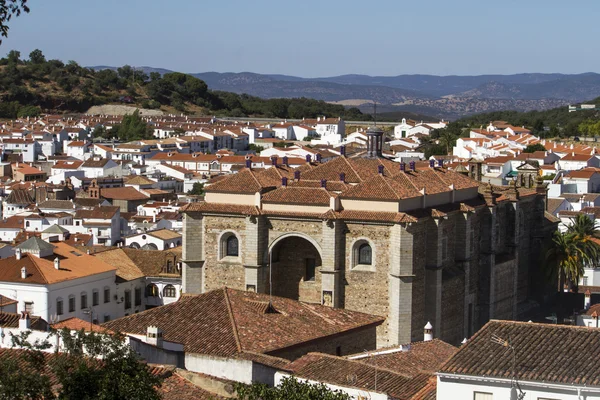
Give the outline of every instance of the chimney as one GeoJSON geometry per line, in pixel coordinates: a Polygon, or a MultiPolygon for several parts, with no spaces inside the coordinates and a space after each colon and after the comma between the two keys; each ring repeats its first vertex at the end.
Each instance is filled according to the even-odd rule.
{"type": "Polygon", "coordinates": [[[19,330],[23,331],[24,330],[30,330],[31,328],[31,321],[30,316],[28,312],[22,311],[21,314],[19,321],[19,330]]]}
{"type": "Polygon", "coordinates": [[[326,188],[327,180],[323,179],[321,179],[321,188],[326,188]]]}
{"type": "Polygon", "coordinates": [[[163,331],[159,328],[156,326],[148,326],[147,328],[146,341],[148,344],[161,348],[163,347],[163,331]]]}
{"type": "Polygon", "coordinates": [[[21,259],[22,253],[20,248],[16,248],[15,251],[16,260],[20,260],[21,259]]]}
{"type": "Polygon", "coordinates": [[[378,165],[378,174],[382,176],[384,175],[384,166],[382,165],[378,165]]]}
{"type": "Polygon", "coordinates": [[[294,170],[294,179],[295,181],[299,181],[300,179],[301,174],[300,171],[296,170],[295,172],[294,170]]]}
{"type": "Polygon", "coordinates": [[[346,146],[344,145],[340,147],[340,155],[345,157],[346,155],[346,146]]]}
{"type": "Polygon", "coordinates": [[[289,166],[289,160],[287,156],[285,156],[283,158],[282,157],[283,165],[288,166],[289,166]]]}
{"type": "Polygon", "coordinates": [[[344,174],[343,172],[339,174],[340,181],[345,183],[345,172],[344,174]]]}
{"type": "Polygon", "coordinates": [[[309,163],[310,163],[312,159],[311,155],[307,154],[306,157],[306,162],[309,163]]]}
{"type": "Polygon", "coordinates": [[[425,342],[433,340],[433,327],[429,321],[425,326],[424,329],[424,340],[425,342]]]}
{"type": "Polygon", "coordinates": [[[24,265],[21,269],[21,279],[26,279],[27,277],[27,270],[25,266],[24,265]]]}
{"type": "Polygon", "coordinates": [[[444,160],[443,159],[439,159],[438,161],[438,165],[441,169],[442,168],[444,164],[444,160]]]}
{"type": "Polygon", "coordinates": [[[250,169],[252,165],[252,161],[249,159],[248,158],[245,162],[246,168],[250,169]]]}
{"type": "Polygon", "coordinates": [[[273,166],[277,166],[277,157],[273,156],[272,158],[271,156],[271,161],[273,166]]]}
{"type": "Polygon", "coordinates": [[[288,182],[288,178],[287,177],[283,177],[281,178],[282,186],[283,187],[287,187],[288,182]]]}
{"type": "Polygon", "coordinates": [[[585,292],[584,303],[584,309],[589,309],[591,304],[591,293],[589,289],[588,288],[585,292]]]}
{"type": "Polygon", "coordinates": [[[56,270],[60,270],[60,261],[58,257],[57,256],[54,260],[54,267],[56,270]]]}
{"type": "Polygon", "coordinates": [[[315,157],[317,162],[319,162],[320,164],[322,157],[320,153],[317,153],[315,157]]]}
{"type": "Polygon", "coordinates": [[[429,164],[430,168],[434,168],[435,166],[435,161],[434,159],[430,159],[429,162],[429,164]]]}
{"type": "Polygon", "coordinates": [[[406,169],[406,163],[402,162],[400,164],[400,170],[404,172],[406,169]]]}
{"type": "Polygon", "coordinates": [[[410,170],[414,172],[415,170],[416,172],[416,163],[413,161],[412,160],[409,164],[409,166],[410,170]]]}

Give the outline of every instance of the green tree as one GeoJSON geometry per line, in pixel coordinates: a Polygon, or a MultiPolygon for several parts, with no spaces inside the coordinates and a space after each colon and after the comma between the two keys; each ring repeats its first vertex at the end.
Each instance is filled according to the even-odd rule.
{"type": "Polygon", "coordinates": [[[192,189],[191,189],[186,193],[189,195],[195,195],[199,196],[204,194],[204,184],[199,182],[195,182],[193,185],[192,189]]]}
{"type": "Polygon", "coordinates": [[[122,120],[121,124],[114,126],[111,133],[115,136],[124,141],[129,141],[147,139],[151,139],[153,136],[153,129],[139,116],[139,110],[135,110],[133,114],[124,116],[122,120]]]}
{"type": "Polygon", "coordinates": [[[35,65],[44,64],[46,61],[45,57],[40,49],[34,49],[29,55],[29,60],[31,64],[37,64],[35,65]]]}
{"type": "Polygon", "coordinates": [[[39,343],[35,345],[30,344],[28,339],[31,332],[23,332],[17,336],[11,335],[11,341],[13,346],[20,349],[9,355],[0,358],[0,399],[30,400],[45,399],[52,399],[55,397],[52,391],[51,379],[47,374],[46,362],[48,357],[42,350],[48,348],[47,344],[39,343]]]}
{"type": "Polygon", "coordinates": [[[593,222],[586,215],[578,215],[574,222],[568,226],[566,232],[562,233],[557,230],[554,234],[551,243],[545,254],[545,262],[547,278],[550,280],[558,283],[559,300],[559,311],[562,315],[562,299],[565,285],[567,282],[571,285],[577,286],[580,279],[584,273],[584,267],[589,265],[594,266],[598,264],[598,260],[600,253],[600,247],[592,238],[598,234],[593,222]]]}
{"type": "Polygon", "coordinates": [[[347,394],[338,390],[332,390],[322,384],[313,384],[297,380],[295,377],[284,377],[278,386],[274,387],[270,387],[264,384],[256,383],[250,385],[240,384],[236,384],[235,387],[238,399],[243,400],[349,400],[352,398],[347,394]]]}
{"type": "Polygon", "coordinates": [[[254,151],[258,156],[265,148],[262,146],[254,144],[250,144],[248,147],[248,149],[254,151]]]}
{"type": "Polygon", "coordinates": [[[24,106],[19,108],[18,113],[18,117],[36,117],[40,115],[41,113],[41,109],[37,106],[27,105],[29,106],[24,106]]]}
{"type": "Polygon", "coordinates": [[[456,145],[457,136],[454,132],[448,129],[441,129],[439,135],[439,143],[444,149],[445,147],[446,154],[445,152],[446,155],[450,154],[450,151],[452,147],[456,145]]]}
{"type": "Polygon", "coordinates": [[[536,144],[529,145],[522,151],[525,153],[532,153],[538,151],[545,151],[547,150],[542,144],[538,143],[536,144]]]}
{"type": "MultiPolygon", "coordinates": [[[[30,9],[27,5],[27,0],[0,0],[0,35],[3,37],[7,37],[9,28],[8,25],[13,16],[17,17],[21,15],[22,12],[29,13],[30,9]]],[[[0,39],[0,45],[2,42],[0,39]]]]}
{"type": "Polygon", "coordinates": [[[124,340],[122,336],[103,333],[86,333],[82,330],[74,334],[65,329],[58,333],[65,347],[64,351],[56,355],[51,367],[61,386],[59,395],[60,399],[72,400],[85,399],[97,399],[116,400],[120,399],[139,400],[159,400],[160,397],[156,389],[160,384],[160,379],[152,374],[136,353],[124,340]]]}
{"type": "Polygon", "coordinates": [[[0,399],[55,399],[52,390],[53,383],[57,383],[58,398],[67,400],[96,399],[117,400],[121,399],[144,400],[160,400],[157,390],[161,382],[140,359],[121,335],[101,334],[95,332],[87,333],[82,330],[73,334],[64,328],[62,331],[49,333],[48,340],[32,342],[28,340],[29,332],[24,332],[17,336],[11,334],[12,346],[22,349],[8,357],[0,358],[0,399]],[[54,340],[53,335],[59,336],[64,347],[63,351],[51,354],[42,351],[50,347],[49,340],[54,340]]]}

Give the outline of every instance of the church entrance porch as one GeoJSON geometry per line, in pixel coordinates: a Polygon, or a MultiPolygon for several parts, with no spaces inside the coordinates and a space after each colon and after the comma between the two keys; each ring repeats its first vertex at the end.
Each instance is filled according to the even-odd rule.
{"type": "Polygon", "coordinates": [[[321,303],[321,274],[322,260],[319,250],[308,240],[299,236],[288,236],[275,242],[271,247],[269,257],[272,264],[271,273],[273,295],[311,303],[321,303]]]}

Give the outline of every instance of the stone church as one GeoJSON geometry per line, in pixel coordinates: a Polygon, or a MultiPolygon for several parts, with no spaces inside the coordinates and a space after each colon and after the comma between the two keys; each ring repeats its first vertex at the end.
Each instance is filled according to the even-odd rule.
{"type": "Polygon", "coordinates": [[[460,174],[432,161],[427,168],[416,168],[415,162],[398,164],[382,157],[382,131],[370,130],[368,134],[368,150],[365,157],[355,158],[340,157],[325,163],[313,162],[309,156],[303,166],[291,169],[284,160],[273,159],[272,168],[258,170],[248,167],[207,186],[204,202],[184,206],[183,290],[187,293],[201,293],[224,286],[364,312],[385,317],[387,321],[378,328],[378,346],[382,347],[422,340],[423,326],[430,320],[436,337],[454,344],[471,335],[489,319],[515,319],[533,284],[530,269],[537,263],[543,242],[554,227],[546,213],[546,188],[539,180],[534,187],[496,187],[473,179],[478,167],[474,165],[460,174]]]}

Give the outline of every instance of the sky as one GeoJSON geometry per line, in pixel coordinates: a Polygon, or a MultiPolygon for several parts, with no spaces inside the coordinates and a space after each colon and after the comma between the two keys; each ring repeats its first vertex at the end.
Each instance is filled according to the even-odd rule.
{"type": "Polygon", "coordinates": [[[32,49],[40,48],[48,59],[74,60],[85,66],[108,65],[152,66],[183,72],[249,72],[282,74],[309,77],[321,77],[348,74],[383,75],[418,74],[455,75],[506,74],[529,72],[556,72],[567,73],[600,72],[600,52],[596,51],[598,34],[596,18],[600,9],[599,0],[582,0],[575,2],[560,0],[373,0],[369,1],[347,0],[216,0],[99,0],[27,0],[32,12],[10,21],[9,37],[0,44],[0,54],[4,55],[14,48],[26,58],[32,49]]]}

